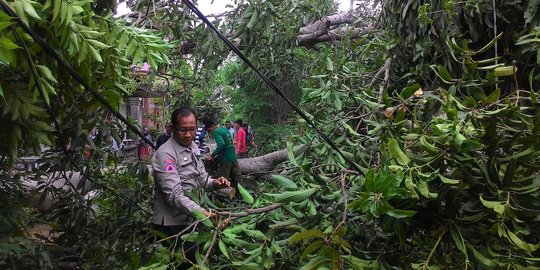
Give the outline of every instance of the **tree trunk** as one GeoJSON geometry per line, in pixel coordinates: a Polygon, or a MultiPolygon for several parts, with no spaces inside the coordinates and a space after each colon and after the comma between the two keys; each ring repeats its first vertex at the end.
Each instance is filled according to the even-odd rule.
{"type": "MultiPolygon", "coordinates": [[[[286,148],[282,150],[276,151],[265,155],[256,157],[250,158],[239,159],[239,163],[241,171],[243,175],[256,174],[267,174],[273,171],[277,165],[287,160],[288,158],[288,152],[286,148]]],[[[294,147],[294,152],[298,153],[306,147],[303,145],[294,147]]]]}

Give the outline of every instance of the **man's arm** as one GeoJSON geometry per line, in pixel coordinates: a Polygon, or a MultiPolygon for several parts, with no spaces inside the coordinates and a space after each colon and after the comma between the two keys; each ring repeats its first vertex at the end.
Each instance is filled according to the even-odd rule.
{"type": "Polygon", "coordinates": [[[176,161],[173,155],[158,150],[155,155],[156,155],[153,160],[153,167],[155,180],[159,190],[163,193],[166,200],[170,205],[186,213],[193,214],[196,210],[201,211],[206,210],[200,206],[190,198],[184,194],[179,175],[176,166],[176,161]]]}
{"type": "Polygon", "coordinates": [[[214,131],[212,134],[215,140],[216,144],[216,149],[213,151],[212,156],[214,157],[220,155],[224,152],[226,148],[225,146],[225,142],[222,136],[216,132],[214,131]]]}

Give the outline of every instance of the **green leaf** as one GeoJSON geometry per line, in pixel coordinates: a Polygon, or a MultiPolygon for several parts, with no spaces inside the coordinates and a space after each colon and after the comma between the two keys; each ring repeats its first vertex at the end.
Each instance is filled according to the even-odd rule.
{"type": "Polygon", "coordinates": [[[276,199],[276,202],[286,203],[293,202],[300,202],[306,199],[311,196],[314,192],[318,190],[318,188],[308,188],[308,189],[297,191],[288,191],[278,194],[266,194],[273,197],[276,199]]]}
{"type": "Polygon", "coordinates": [[[280,175],[272,175],[272,178],[281,186],[287,189],[297,189],[297,185],[291,180],[280,175]]]}
{"type": "Polygon", "coordinates": [[[494,71],[495,71],[495,76],[500,77],[507,76],[511,76],[515,74],[516,71],[517,73],[518,68],[513,66],[498,66],[500,67],[496,67],[494,71]]]}
{"type": "Polygon", "coordinates": [[[91,39],[89,39],[85,40],[89,43],[94,47],[101,49],[106,49],[112,47],[110,46],[105,44],[99,41],[91,39]]]}
{"type": "Polygon", "coordinates": [[[480,199],[481,201],[484,206],[493,210],[498,213],[498,214],[503,215],[505,210],[505,205],[503,205],[503,203],[499,201],[488,201],[484,199],[483,198],[481,194],[480,199]]]}
{"type": "Polygon", "coordinates": [[[528,252],[533,252],[537,250],[539,245],[537,244],[531,244],[524,241],[511,231],[510,230],[506,230],[507,236],[508,239],[521,249],[522,249],[528,252]]]}
{"type": "Polygon", "coordinates": [[[196,210],[196,211],[193,212],[193,214],[198,220],[202,221],[203,224],[209,227],[213,228],[214,226],[210,219],[203,215],[201,211],[196,210]]]}
{"type": "Polygon", "coordinates": [[[288,244],[293,244],[302,240],[313,238],[318,238],[325,239],[325,234],[321,231],[317,229],[311,229],[305,231],[296,233],[291,236],[288,241],[288,244]]]}
{"type": "Polygon", "coordinates": [[[36,69],[39,71],[40,75],[44,76],[47,80],[57,83],[57,82],[56,78],[52,75],[52,73],[48,67],[41,65],[35,65],[36,69]]]}
{"type": "Polygon", "coordinates": [[[299,166],[297,161],[296,160],[294,152],[294,144],[290,141],[288,141],[287,144],[287,152],[289,160],[293,165],[298,166],[299,166]]]}
{"type": "Polygon", "coordinates": [[[243,199],[246,203],[251,204],[254,202],[254,199],[250,193],[239,183],[237,184],[239,192],[243,199]]]}
{"type": "Polygon", "coordinates": [[[431,65],[430,67],[442,81],[448,84],[453,84],[453,80],[448,71],[444,66],[438,65],[431,65]]]}
{"type": "Polygon", "coordinates": [[[512,181],[513,181],[516,168],[517,160],[515,159],[511,159],[506,169],[503,180],[503,184],[508,187],[509,187],[512,185],[512,181]]]}
{"type": "Polygon", "coordinates": [[[401,92],[401,97],[404,99],[406,99],[413,95],[421,86],[418,82],[417,82],[412,85],[404,88],[401,92]]]}
{"type": "Polygon", "coordinates": [[[250,20],[247,25],[248,30],[249,29],[253,28],[258,21],[258,10],[256,9],[255,8],[251,16],[250,20]]]}
{"type": "Polygon", "coordinates": [[[429,191],[429,187],[426,181],[419,181],[417,185],[419,191],[424,197],[429,198],[437,198],[438,196],[438,194],[437,193],[433,193],[429,191]]]}
{"type": "Polygon", "coordinates": [[[424,148],[427,152],[434,154],[435,153],[439,153],[439,148],[438,148],[434,145],[430,143],[426,140],[425,136],[421,136],[420,139],[420,143],[424,148]]]}
{"type": "Polygon", "coordinates": [[[494,103],[494,102],[498,101],[498,100],[500,96],[500,89],[498,88],[490,94],[486,99],[485,102],[488,104],[494,103]]]}
{"type": "Polygon", "coordinates": [[[19,46],[9,39],[2,37],[0,37],[0,47],[6,50],[13,50],[19,48],[19,46]]]}
{"type": "Polygon", "coordinates": [[[401,149],[399,146],[398,142],[394,139],[390,139],[388,143],[388,149],[392,157],[396,159],[400,165],[406,165],[410,163],[410,160],[401,149]]]}
{"type": "Polygon", "coordinates": [[[487,44],[483,47],[477,51],[474,51],[472,54],[474,55],[482,53],[490,49],[496,42],[498,40],[502,37],[503,33],[502,31],[500,34],[499,34],[487,44]]]}
{"type": "Polygon", "coordinates": [[[98,62],[102,62],[102,59],[100,54],[98,50],[91,46],[88,46],[88,51],[89,49],[90,54],[94,59],[95,60],[98,62]]]}
{"type": "Polygon", "coordinates": [[[218,246],[221,252],[229,259],[230,259],[229,252],[228,254],[227,248],[224,242],[220,239],[218,242],[218,246]]]}
{"type": "MultiPolygon", "coordinates": [[[[40,18],[36,12],[36,11],[30,2],[24,1],[22,1],[23,5],[23,8],[26,13],[32,17],[37,20],[40,20],[40,18]]],[[[35,2],[31,1],[34,3],[37,3],[35,2]]]]}
{"type": "Polygon", "coordinates": [[[443,183],[452,185],[459,184],[460,182],[460,180],[451,179],[443,176],[442,174],[439,174],[439,177],[443,183]]]}
{"type": "Polygon", "coordinates": [[[457,248],[468,258],[464,240],[460,232],[458,227],[453,227],[451,231],[451,235],[454,242],[457,248]]]}
{"type": "Polygon", "coordinates": [[[412,217],[415,213],[416,215],[416,211],[410,210],[392,209],[387,211],[386,210],[386,214],[392,217],[397,218],[401,218],[412,217]]]}
{"type": "Polygon", "coordinates": [[[297,270],[325,270],[320,266],[323,264],[330,261],[332,259],[330,259],[325,256],[318,256],[313,258],[307,263],[297,270]]]}
{"type": "Polygon", "coordinates": [[[6,21],[8,22],[0,22],[0,31],[5,29],[10,26],[14,24],[14,22],[6,21]]]}
{"type": "Polygon", "coordinates": [[[318,240],[311,243],[311,244],[306,247],[306,248],[302,253],[300,257],[300,259],[301,261],[318,249],[324,244],[323,240],[318,240]]]}
{"type": "Polygon", "coordinates": [[[334,66],[332,61],[328,56],[326,59],[327,67],[327,69],[330,71],[334,71],[334,66]]]}

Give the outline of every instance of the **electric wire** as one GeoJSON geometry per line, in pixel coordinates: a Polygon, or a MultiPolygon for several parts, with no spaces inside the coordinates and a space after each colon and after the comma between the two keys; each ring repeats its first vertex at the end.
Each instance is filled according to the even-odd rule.
{"type": "MultiPolygon", "coordinates": [[[[111,188],[92,179],[83,169],[78,166],[62,141],[63,139],[63,133],[55,114],[49,103],[44,102],[45,104],[46,110],[54,124],[55,128],[59,135],[61,147],[69,162],[80,172],[83,177],[102,188],[106,189],[114,195],[129,203],[130,204],[135,206],[145,213],[152,214],[142,207],[136,202],[124,196],[117,193],[111,188]]],[[[45,100],[44,96],[45,96],[43,87],[39,81],[39,77],[26,45],[12,25],[11,29],[17,41],[23,50],[25,58],[30,68],[35,84],[42,99],[45,100]]],[[[0,4],[5,13],[18,21],[19,25],[25,25],[9,7],[1,0],[0,4]]],[[[76,193],[76,189],[71,182],[66,179],[66,181],[76,193]]],[[[112,108],[108,103],[107,105],[112,108]]]]}
{"type": "Polygon", "coordinates": [[[68,62],[64,59],[52,48],[36,33],[26,25],[10,7],[2,0],[0,0],[0,4],[5,13],[16,20],[20,27],[38,43],[41,48],[58,62],[59,62],[64,69],[80,84],[89,92],[117,118],[121,120],[130,130],[136,134],[143,140],[150,145],[151,145],[154,150],[157,150],[156,145],[142,134],[140,130],[133,125],[129,123],[127,119],[116,110],[96,91],[89,86],[88,84],[68,62]]]}
{"type": "Polygon", "coordinates": [[[261,79],[277,94],[285,100],[293,109],[301,117],[317,132],[322,139],[338,152],[341,157],[348,162],[350,166],[358,171],[363,176],[363,172],[359,166],[346,156],[343,153],[334,142],[329,139],[301,109],[288,98],[278,86],[258,69],[238,48],[215,27],[198,9],[190,0],[182,0],[190,10],[196,14],[209,28],[213,30],[216,35],[247,65],[258,74],[261,79]]]}

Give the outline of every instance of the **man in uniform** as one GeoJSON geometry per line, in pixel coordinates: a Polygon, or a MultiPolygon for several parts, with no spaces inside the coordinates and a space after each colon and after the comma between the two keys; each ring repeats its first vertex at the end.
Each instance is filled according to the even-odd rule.
{"type": "MultiPolygon", "coordinates": [[[[214,179],[207,174],[197,146],[193,140],[197,129],[196,113],[192,108],[182,107],[173,111],[171,118],[172,130],[172,138],[164,143],[156,152],[152,161],[154,180],[153,216],[152,220],[155,229],[159,230],[168,237],[182,233],[190,233],[189,227],[195,221],[194,213],[199,211],[215,223],[217,219],[216,214],[209,209],[204,209],[188,196],[187,193],[228,188],[231,184],[225,177],[214,179]]],[[[187,260],[194,263],[197,246],[190,242],[186,242],[181,245],[187,260]]],[[[226,226],[229,222],[227,218],[220,226],[226,226]]],[[[184,264],[179,268],[188,268],[192,264],[184,264]]]]}

